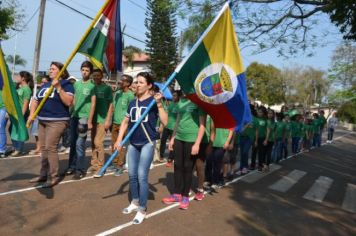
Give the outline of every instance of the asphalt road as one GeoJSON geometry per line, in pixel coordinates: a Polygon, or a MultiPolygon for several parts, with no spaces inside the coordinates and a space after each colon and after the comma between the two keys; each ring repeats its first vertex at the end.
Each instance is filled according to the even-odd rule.
{"type": "MultiPolygon", "coordinates": [[[[234,179],[232,183],[216,192],[208,193],[203,201],[192,201],[188,210],[179,210],[177,205],[165,206],[160,200],[172,190],[173,176],[173,169],[160,165],[151,170],[149,179],[150,187],[147,219],[140,225],[132,225],[131,221],[135,215],[122,215],[121,210],[128,205],[128,179],[127,174],[117,177],[109,174],[100,179],[94,179],[89,176],[79,181],[74,181],[69,177],[65,177],[60,184],[51,189],[45,189],[27,182],[39,173],[40,157],[34,156],[0,159],[0,235],[151,235],[324,235],[356,235],[356,134],[347,131],[337,130],[335,142],[288,159],[272,167],[269,173],[252,172],[245,176],[234,179]]],[[[67,155],[61,155],[62,171],[66,167],[67,155]]]]}

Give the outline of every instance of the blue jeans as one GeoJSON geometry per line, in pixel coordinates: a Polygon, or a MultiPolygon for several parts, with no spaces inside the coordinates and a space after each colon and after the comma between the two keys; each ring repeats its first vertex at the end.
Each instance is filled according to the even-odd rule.
{"type": "Polygon", "coordinates": [[[294,154],[298,153],[298,150],[300,138],[298,137],[292,137],[292,153],[294,154]]]}
{"type": "Polygon", "coordinates": [[[84,172],[85,168],[85,151],[86,147],[85,145],[87,136],[81,137],[79,136],[78,127],[79,122],[79,118],[72,117],[70,121],[70,131],[71,143],[70,148],[69,159],[68,168],[79,171],[84,172]]]}
{"type": "Polygon", "coordinates": [[[240,136],[240,151],[241,155],[240,164],[240,170],[242,170],[244,168],[248,168],[248,157],[249,151],[253,142],[249,137],[240,136]]]}
{"type": "Polygon", "coordinates": [[[139,209],[145,211],[146,209],[147,201],[149,192],[148,177],[150,166],[153,159],[154,150],[155,142],[153,142],[153,146],[150,142],[142,146],[133,146],[131,143],[128,147],[127,156],[128,167],[129,185],[132,201],[139,202],[139,209]]]}
{"type": "Polygon", "coordinates": [[[223,148],[213,147],[213,149],[211,153],[207,156],[205,168],[205,179],[209,182],[213,184],[218,184],[222,181],[221,170],[225,151],[223,148]]]}
{"type": "Polygon", "coordinates": [[[6,114],[6,110],[4,106],[3,108],[0,108],[0,153],[5,153],[6,151],[6,143],[7,139],[6,134],[6,130],[7,118],[5,118],[6,114]]]}
{"type": "Polygon", "coordinates": [[[283,153],[283,139],[281,138],[277,138],[276,141],[275,145],[273,149],[272,157],[272,161],[277,162],[278,162],[282,159],[283,153]]]}
{"type": "Polygon", "coordinates": [[[320,147],[320,143],[319,142],[320,138],[320,134],[318,133],[314,133],[313,139],[312,146],[316,147],[320,147]]]}
{"type": "Polygon", "coordinates": [[[334,128],[330,128],[332,127],[328,128],[328,136],[327,140],[332,141],[333,139],[334,128]]]}

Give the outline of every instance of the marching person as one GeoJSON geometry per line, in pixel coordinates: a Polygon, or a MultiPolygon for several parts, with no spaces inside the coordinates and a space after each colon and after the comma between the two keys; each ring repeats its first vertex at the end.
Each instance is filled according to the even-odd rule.
{"type": "MultiPolygon", "coordinates": [[[[42,100],[51,85],[55,88],[44,104],[38,115],[39,123],[39,131],[38,129],[39,142],[41,146],[41,155],[42,159],[41,164],[40,176],[30,180],[31,183],[48,181],[42,187],[51,187],[59,183],[59,160],[57,148],[60,138],[70,119],[69,106],[71,106],[73,102],[74,89],[71,83],[65,79],[69,76],[68,72],[65,70],[62,76],[61,75],[62,80],[55,80],[60,71],[63,67],[63,64],[58,62],[52,62],[50,66],[49,73],[50,81],[44,84],[37,93],[35,98],[31,104],[30,117],[32,117],[38,105],[42,100]]],[[[27,123],[29,126],[31,122],[30,118],[27,123]]]]}
{"type": "Polygon", "coordinates": [[[115,147],[120,153],[123,149],[121,143],[127,130],[132,128],[139,118],[144,112],[149,104],[155,99],[156,103],[134,132],[130,138],[127,152],[127,156],[129,180],[129,186],[132,199],[129,206],[122,210],[123,214],[129,214],[136,210],[137,212],[132,224],[140,224],[144,219],[146,215],[148,194],[149,193],[148,180],[148,175],[154,152],[155,142],[159,138],[159,134],[156,129],[157,119],[165,126],[168,120],[168,116],[161,102],[162,94],[156,93],[153,97],[151,91],[153,89],[154,83],[152,76],[147,72],[142,72],[137,75],[137,82],[136,99],[130,102],[125,117],[121,123],[119,135],[115,144],[115,147]]]}

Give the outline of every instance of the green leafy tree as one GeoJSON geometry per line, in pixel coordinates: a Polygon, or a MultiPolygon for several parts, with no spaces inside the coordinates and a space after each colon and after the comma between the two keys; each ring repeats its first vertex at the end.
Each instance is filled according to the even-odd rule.
{"type": "Polygon", "coordinates": [[[0,0],[0,40],[5,40],[9,38],[9,33],[12,31],[19,31],[22,25],[22,20],[24,16],[22,13],[22,9],[19,7],[19,3],[15,0],[0,0]]]}
{"type": "MultiPolygon", "coordinates": [[[[241,46],[248,45],[252,43],[257,45],[254,52],[258,53],[277,48],[277,54],[287,57],[302,52],[307,54],[307,56],[312,56],[315,47],[327,44],[327,35],[334,32],[328,27],[322,27],[324,22],[330,20],[338,27],[345,39],[356,41],[356,9],[354,0],[244,0],[240,1],[233,1],[233,9],[238,17],[236,20],[236,29],[241,46]]],[[[226,1],[190,0],[184,0],[184,4],[180,4],[181,8],[181,16],[189,19],[189,15],[199,18],[189,22],[189,27],[194,28],[198,27],[204,20],[205,15],[215,15],[217,12],[226,1]],[[204,5],[206,12],[202,11],[204,5]]]]}
{"type": "Polygon", "coordinates": [[[247,67],[246,72],[248,92],[251,97],[257,100],[259,100],[263,103],[270,105],[276,104],[280,104],[285,101],[285,95],[283,83],[280,70],[272,65],[267,65],[261,64],[254,62],[247,67]]]}
{"type": "Polygon", "coordinates": [[[147,29],[146,36],[147,36],[146,45],[146,50],[150,57],[150,68],[154,75],[155,74],[158,81],[162,81],[173,72],[178,62],[176,28],[176,10],[171,0],[147,0],[147,7],[145,25],[147,29]]]}
{"type": "Polygon", "coordinates": [[[21,58],[21,56],[16,54],[15,57],[11,55],[8,55],[6,58],[6,62],[11,65],[15,64],[14,65],[16,66],[18,65],[21,66],[25,66],[27,62],[26,61],[25,59],[21,58]]]}

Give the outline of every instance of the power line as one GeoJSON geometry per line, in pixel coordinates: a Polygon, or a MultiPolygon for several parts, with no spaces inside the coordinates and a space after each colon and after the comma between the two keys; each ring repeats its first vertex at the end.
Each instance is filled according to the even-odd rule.
{"type": "MultiPolygon", "coordinates": [[[[82,12],[62,2],[58,0],[52,0],[50,1],[54,1],[60,4],[64,7],[66,7],[71,10],[91,20],[95,19],[94,18],[90,16],[89,16],[82,12]]],[[[133,36],[125,33],[123,32],[122,34],[130,38],[142,43],[144,43],[146,42],[133,36]]]]}
{"type": "Polygon", "coordinates": [[[14,35],[10,36],[9,39],[13,37],[17,34],[17,32],[19,32],[23,31],[32,20],[39,10],[40,8],[40,6],[39,6],[32,15],[29,19],[24,25],[22,28],[23,29],[15,30],[17,31],[14,35]]]}

